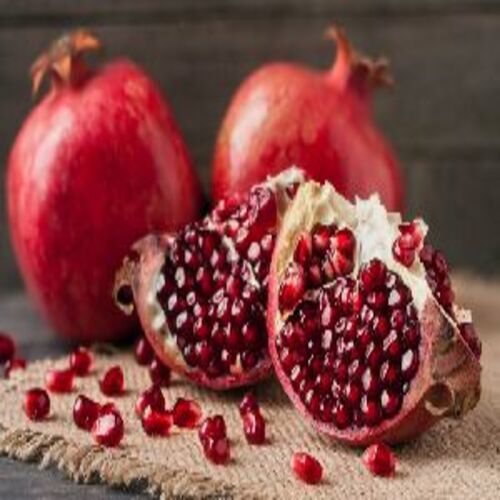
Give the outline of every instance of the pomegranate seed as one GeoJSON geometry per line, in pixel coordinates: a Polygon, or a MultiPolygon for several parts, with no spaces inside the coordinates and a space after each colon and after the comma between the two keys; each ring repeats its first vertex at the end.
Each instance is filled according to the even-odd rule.
{"type": "Polygon", "coordinates": [[[392,252],[394,257],[396,261],[400,262],[403,266],[407,267],[411,267],[411,266],[415,260],[416,253],[414,248],[406,248],[402,246],[400,238],[395,240],[392,248],[392,252]]]}
{"type": "Polygon", "coordinates": [[[30,420],[37,421],[45,419],[48,415],[50,411],[50,399],[48,393],[44,389],[38,388],[34,388],[29,390],[25,393],[24,406],[25,413],[30,420]]]}
{"type": "Polygon", "coordinates": [[[92,427],[92,435],[97,444],[109,447],[115,447],[119,445],[124,435],[124,424],[120,412],[113,406],[106,406],[108,405],[102,407],[100,412],[92,427]]]}
{"type": "Polygon", "coordinates": [[[106,371],[102,378],[99,381],[100,388],[102,393],[108,396],[112,396],[121,395],[124,390],[124,377],[123,372],[120,366],[114,365],[106,371]]]}
{"type": "Polygon", "coordinates": [[[243,416],[248,412],[255,412],[260,410],[258,402],[255,396],[252,392],[247,392],[240,403],[239,407],[240,415],[243,416]]]}
{"type": "Polygon", "coordinates": [[[253,444],[263,444],[265,441],[265,421],[263,417],[259,411],[249,411],[243,415],[243,428],[246,439],[248,443],[253,444]]]}
{"type": "Polygon", "coordinates": [[[163,364],[159,359],[160,358],[155,357],[151,363],[149,368],[149,372],[151,380],[153,384],[158,385],[165,387],[169,387],[171,380],[171,372],[170,368],[163,364]]]}
{"type": "Polygon", "coordinates": [[[394,476],[397,464],[397,458],[391,449],[383,443],[377,443],[368,447],[364,452],[362,458],[363,462],[368,470],[374,475],[387,477],[394,476]]]}
{"type": "Polygon", "coordinates": [[[91,352],[87,349],[83,347],[79,347],[70,354],[69,363],[70,367],[77,376],[83,376],[87,375],[90,371],[92,364],[93,360],[93,356],[91,352]]]}
{"type": "Polygon", "coordinates": [[[385,281],[386,277],[386,267],[383,262],[378,259],[374,259],[368,263],[364,265],[360,272],[360,280],[362,287],[364,291],[369,292],[383,285],[385,281]]]}
{"type": "Polygon", "coordinates": [[[186,428],[193,428],[197,427],[202,416],[202,412],[198,403],[193,400],[183,399],[185,398],[179,398],[176,402],[173,409],[173,417],[174,423],[177,427],[186,428]]]}
{"type": "Polygon", "coordinates": [[[297,478],[308,484],[316,484],[320,482],[322,478],[323,470],[322,466],[318,460],[309,454],[304,452],[297,452],[293,454],[291,461],[291,467],[297,478]]]}
{"type": "Polygon", "coordinates": [[[352,256],[354,252],[355,246],[355,239],[353,234],[351,230],[347,228],[342,229],[337,231],[335,235],[334,240],[335,248],[345,256],[352,256]]]}
{"type": "Polygon", "coordinates": [[[280,308],[283,310],[292,309],[302,297],[305,289],[305,277],[303,268],[299,265],[295,263],[290,263],[287,268],[286,272],[280,287],[279,296],[280,308]]]}
{"type": "Polygon", "coordinates": [[[202,441],[202,445],[205,456],[212,462],[217,465],[223,465],[229,462],[230,458],[230,449],[229,440],[225,437],[215,437],[208,436],[202,441]]]}
{"type": "Polygon", "coordinates": [[[10,378],[10,375],[12,371],[19,370],[24,370],[26,367],[27,363],[25,359],[21,358],[12,358],[6,362],[5,367],[4,374],[6,379],[10,378]]]}
{"type": "Polygon", "coordinates": [[[100,412],[100,406],[98,403],[83,395],[79,395],[74,402],[73,411],[73,418],[75,423],[78,427],[87,431],[91,430],[100,412]]]}
{"type": "Polygon", "coordinates": [[[294,252],[294,260],[299,264],[303,266],[307,265],[308,262],[311,256],[311,252],[312,250],[311,245],[311,241],[308,235],[304,233],[298,240],[297,245],[294,252]]]}
{"type": "Polygon", "coordinates": [[[148,340],[142,335],[138,340],[135,345],[134,352],[135,358],[138,364],[144,366],[148,365],[152,362],[154,355],[153,350],[148,340]]]}
{"type": "Polygon", "coordinates": [[[226,425],[224,419],[221,415],[216,415],[212,417],[207,417],[202,423],[198,432],[200,440],[203,443],[205,439],[210,437],[215,439],[220,438],[226,437],[226,425]]]}
{"type": "Polygon", "coordinates": [[[170,434],[170,430],[173,424],[173,417],[171,411],[161,410],[154,410],[151,406],[147,406],[144,411],[141,418],[141,423],[145,433],[151,436],[161,436],[165,437],[170,434]]]}
{"type": "Polygon", "coordinates": [[[61,370],[55,369],[51,369],[46,373],[45,378],[45,384],[47,389],[52,392],[57,393],[67,393],[73,391],[74,373],[71,369],[65,369],[61,370]]]}
{"type": "Polygon", "coordinates": [[[142,416],[146,407],[150,406],[154,411],[161,412],[165,410],[165,399],[161,390],[160,386],[154,385],[140,394],[136,402],[135,409],[136,414],[138,417],[142,416]]]}
{"type": "Polygon", "coordinates": [[[312,236],[312,246],[315,253],[321,255],[327,250],[330,245],[330,228],[324,225],[319,224],[313,229],[312,236]]]}
{"type": "Polygon", "coordinates": [[[0,363],[4,363],[13,358],[15,351],[15,346],[14,342],[10,336],[4,333],[0,333],[0,363]]]}

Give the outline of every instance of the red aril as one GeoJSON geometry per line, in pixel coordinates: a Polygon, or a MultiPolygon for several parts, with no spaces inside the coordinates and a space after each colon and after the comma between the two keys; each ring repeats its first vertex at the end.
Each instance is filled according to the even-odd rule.
{"type": "Polygon", "coordinates": [[[170,368],[163,363],[158,357],[154,357],[150,364],[149,368],[149,372],[152,383],[159,386],[168,387],[171,381],[171,372],[170,368]]]}
{"type": "Polygon", "coordinates": [[[266,427],[265,420],[261,414],[258,410],[256,411],[250,411],[244,414],[242,418],[243,422],[243,428],[246,439],[248,443],[253,444],[264,444],[266,437],[266,427]]]}
{"type": "Polygon", "coordinates": [[[45,384],[47,389],[52,392],[57,393],[67,393],[73,391],[74,373],[71,369],[64,369],[60,370],[56,369],[51,369],[46,372],[45,378],[45,384]]]}
{"type": "Polygon", "coordinates": [[[291,461],[291,467],[296,476],[305,483],[312,484],[316,484],[320,482],[322,478],[323,470],[322,466],[318,460],[309,454],[304,452],[297,452],[293,454],[291,461]]]}
{"type": "Polygon", "coordinates": [[[427,242],[428,227],[420,219],[411,223],[402,223],[400,214],[387,212],[376,196],[351,204],[330,185],[308,182],[300,187],[282,223],[270,268],[268,312],[269,349],[278,378],[297,409],[314,427],[337,439],[359,446],[381,441],[395,443],[413,438],[445,416],[460,417],[476,406],[480,393],[480,342],[472,325],[471,314],[454,303],[448,268],[444,256],[427,242]],[[287,269],[301,267],[307,277],[304,290],[293,302],[283,301],[281,291],[289,285],[287,269]],[[413,260],[402,258],[394,249],[395,242],[404,251],[411,250],[413,260]]]}
{"type": "Polygon", "coordinates": [[[255,184],[262,181],[269,175],[275,175],[291,165],[296,165],[317,181],[329,181],[349,199],[378,192],[386,206],[392,210],[401,210],[403,203],[403,186],[398,161],[390,145],[384,138],[374,123],[372,109],[372,95],[375,88],[392,83],[387,60],[372,60],[358,53],[350,43],[341,29],[331,28],[327,34],[337,42],[337,57],[331,70],[319,71],[291,63],[272,63],[259,68],[241,84],[230,104],[218,135],[213,160],[212,195],[217,201],[238,192],[246,192],[255,184]]]}
{"type": "Polygon", "coordinates": [[[136,342],[134,350],[135,358],[138,364],[145,366],[150,364],[153,360],[154,356],[154,352],[149,343],[147,339],[142,335],[136,342]]]}
{"type": "Polygon", "coordinates": [[[147,406],[144,411],[141,417],[141,422],[144,432],[151,436],[161,436],[165,437],[170,434],[170,430],[173,424],[173,419],[172,412],[165,410],[154,410],[151,406],[147,406]]]}
{"type": "Polygon", "coordinates": [[[11,359],[12,359],[15,353],[15,346],[14,342],[10,336],[4,333],[0,332],[0,363],[5,363],[11,359]]]}
{"type": "Polygon", "coordinates": [[[165,410],[165,399],[159,385],[153,385],[140,394],[136,402],[135,408],[136,416],[141,417],[145,409],[149,406],[153,411],[161,412],[165,410]]]}
{"type": "Polygon", "coordinates": [[[65,337],[82,342],[118,340],[133,333],[137,322],[120,314],[113,305],[112,292],[114,275],[129,247],[136,240],[149,232],[175,229],[198,217],[201,195],[186,147],[171,110],[155,84],[143,70],[126,59],[115,60],[97,69],[91,69],[84,62],[84,52],[100,47],[100,41],[86,31],[78,30],[61,37],[32,66],[33,87],[36,92],[45,76],[50,76],[51,89],[34,107],[23,123],[10,153],[7,176],[8,211],[11,235],[17,258],[29,292],[57,332],[65,337]]]}
{"type": "Polygon", "coordinates": [[[225,421],[222,415],[216,415],[212,417],[207,417],[202,423],[199,429],[198,434],[201,442],[203,443],[206,439],[211,438],[215,439],[227,437],[227,431],[225,421]]]}
{"type": "Polygon", "coordinates": [[[191,429],[197,427],[202,417],[202,411],[200,405],[195,401],[182,398],[179,398],[175,404],[172,411],[174,424],[178,427],[183,428],[189,428],[191,429]]]}
{"type": "Polygon", "coordinates": [[[25,393],[24,406],[25,413],[30,420],[37,421],[45,419],[50,414],[50,400],[49,396],[45,390],[40,388],[32,388],[25,393]]]}
{"type": "Polygon", "coordinates": [[[120,292],[132,289],[135,306],[147,337],[160,360],[175,371],[202,385],[217,389],[227,389],[256,382],[269,375],[271,367],[267,349],[267,335],[265,323],[265,308],[267,300],[267,276],[277,228],[298,184],[303,181],[303,173],[293,168],[254,187],[249,194],[221,201],[205,219],[186,227],[178,233],[159,236],[152,235],[136,244],[117,277],[115,291],[119,304],[125,312],[131,313],[132,303],[120,301],[120,292]]]}
{"type": "Polygon", "coordinates": [[[395,474],[397,463],[397,458],[391,449],[383,443],[375,443],[368,447],[364,452],[362,458],[363,462],[368,470],[374,475],[387,477],[392,476],[395,474]]]}
{"type": "Polygon", "coordinates": [[[87,431],[91,430],[101,410],[101,408],[98,403],[83,395],[79,395],[76,399],[73,406],[73,419],[76,425],[80,428],[87,431]]]}
{"type": "Polygon", "coordinates": [[[240,415],[243,417],[246,413],[251,412],[257,412],[260,410],[258,402],[255,396],[252,392],[247,392],[240,403],[239,407],[240,415]]]}
{"type": "Polygon", "coordinates": [[[24,370],[26,367],[27,363],[25,359],[21,358],[13,358],[8,361],[7,361],[5,365],[4,374],[5,378],[10,378],[10,375],[12,371],[19,370],[24,370]]]}
{"type": "Polygon", "coordinates": [[[102,393],[108,396],[114,396],[123,394],[125,384],[123,372],[120,366],[116,365],[111,367],[107,370],[99,381],[99,385],[102,393]]]}
{"type": "Polygon", "coordinates": [[[91,352],[87,349],[80,346],[73,351],[70,355],[69,362],[70,367],[77,376],[83,376],[88,375],[91,369],[93,361],[93,356],[91,352]]]}
{"type": "Polygon", "coordinates": [[[198,431],[198,435],[203,449],[204,454],[208,460],[217,465],[227,464],[230,459],[230,444],[227,435],[226,425],[224,419],[221,415],[214,415],[216,416],[206,418],[201,425],[198,431]]]}
{"type": "Polygon", "coordinates": [[[102,406],[99,414],[92,427],[92,435],[97,444],[109,447],[117,447],[120,443],[124,434],[124,424],[120,412],[113,406],[110,407],[102,406]]]}

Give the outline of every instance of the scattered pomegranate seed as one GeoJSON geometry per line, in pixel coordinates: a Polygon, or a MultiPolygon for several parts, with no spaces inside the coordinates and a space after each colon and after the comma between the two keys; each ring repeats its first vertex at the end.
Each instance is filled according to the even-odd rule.
{"type": "Polygon", "coordinates": [[[44,389],[38,388],[32,388],[25,393],[24,406],[25,413],[30,420],[39,421],[47,417],[50,411],[50,399],[48,393],[44,389]]]}
{"type": "Polygon", "coordinates": [[[9,378],[11,372],[17,370],[21,369],[25,369],[27,364],[26,360],[22,358],[12,358],[6,362],[4,372],[5,378],[9,378]]]}
{"type": "Polygon", "coordinates": [[[193,428],[197,427],[202,416],[202,412],[199,404],[195,401],[182,398],[179,398],[176,402],[173,409],[173,415],[174,423],[177,427],[184,428],[193,428]]]}
{"type": "Polygon", "coordinates": [[[216,416],[206,418],[201,425],[198,432],[200,440],[203,444],[204,439],[211,437],[212,438],[221,438],[227,436],[226,424],[222,415],[214,415],[216,416]]]}
{"type": "Polygon", "coordinates": [[[171,380],[171,372],[170,368],[165,365],[156,357],[152,361],[149,368],[150,377],[153,384],[158,385],[165,387],[169,387],[171,380]]]}
{"type": "Polygon", "coordinates": [[[113,406],[106,405],[102,407],[98,417],[95,421],[92,428],[92,434],[96,443],[108,447],[115,447],[119,445],[124,435],[124,424],[120,412],[113,406]]]}
{"type": "Polygon", "coordinates": [[[83,395],[79,395],[74,402],[73,411],[73,418],[76,425],[83,430],[90,431],[99,415],[101,408],[98,403],[83,395]]]}
{"type": "Polygon", "coordinates": [[[148,365],[152,362],[154,357],[154,353],[149,341],[143,336],[138,339],[135,345],[134,354],[135,354],[135,358],[138,364],[144,366],[148,365]]]}
{"type": "Polygon", "coordinates": [[[169,436],[171,427],[173,424],[173,419],[172,412],[164,410],[160,411],[154,409],[150,406],[147,406],[142,414],[141,421],[142,426],[146,434],[153,436],[169,436]]]}
{"type": "Polygon", "coordinates": [[[243,428],[246,439],[248,443],[253,444],[264,444],[266,436],[265,433],[265,421],[263,417],[259,411],[252,411],[246,413],[243,417],[243,428]]]}
{"type": "Polygon", "coordinates": [[[87,375],[90,371],[92,364],[93,360],[93,356],[91,352],[87,349],[81,346],[75,349],[70,355],[69,361],[70,367],[74,372],[78,376],[83,376],[87,375]]]}
{"type": "Polygon", "coordinates": [[[100,380],[99,383],[102,393],[108,396],[114,396],[122,394],[124,390],[124,377],[123,372],[120,366],[116,365],[108,369],[100,380]]]}
{"type": "Polygon", "coordinates": [[[206,457],[212,462],[217,465],[222,465],[227,463],[230,459],[230,446],[229,441],[227,437],[217,438],[207,437],[203,444],[203,450],[206,457]]]}
{"type": "Polygon", "coordinates": [[[247,392],[243,398],[239,406],[240,415],[243,417],[246,413],[251,411],[254,412],[260,410],[258,402],[255,396],[252,392],[247,392]]]}
{"type": "Polygon", "coordinates": [[[4,363],[13,358],[15,351],[15,346],[14,342],[10,336],[4,333],[0,333],[0,363],[4,363]]]}
{"type": "Polygon", "coordinates": [[[146,407],[150,406],[154,411],[160,412],[165,410],[165,399],[159,385],[153,385],[140,394],[136,402],[135,411],[137,416],[142,416],[146,407]]]}
{"type": "Polygon", "coordinates": [[[323,468],[319,461],[307,453],[303,452],[297,452],[293,454],[291,461],[291,467],[297,477],[301,480],[309,484],[316,484],[320,482],[322,478],[323,468]]]}
{"type": "Polygon", "coordinates": [[[303,296],[306,284],[306,281],[303,267],[295,262],[291,262],[288,266],[285,272],[285,275],[281,284],[279,294],[279,302],[281,310],[292,309],[303,296]]]}
{"type": "Polygon", "coordinates": [[[52,392],[57,393],[67,393],[73,391],[74,373],[71,369],[51,369],[46,373],[45,378],[45,384],[47,389],[52,392]]]}
{"type": "Polygon", "coordinates": [[[383,443],[377,443],[368,447],[364,452],[362,458],[363,462],[367,468],[373,475],[386,477],[394,475],[397,464],[397,458],[392,450],[388,446],[383,443]]]}

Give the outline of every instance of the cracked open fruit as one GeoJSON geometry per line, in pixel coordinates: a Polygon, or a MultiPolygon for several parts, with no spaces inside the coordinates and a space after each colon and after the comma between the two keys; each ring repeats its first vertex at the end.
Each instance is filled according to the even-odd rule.
{"type": "Polygon", "coordinates": [[[270,353],[280,382],[297,409],[315,428],[349,444],[364,445],[380,441],[394,443],[407,440],[419,434],[445,416],[460,417],[476,405],[480,394],[480,342],[473,327],[470,313],[456,305],[444,256],[427,242],[428,226],[420,219],[404,224],[399,214],[387,212],[376,196],[352,204],[335,191],[331,185],[308,182],[300,187],[282,223],[275,247],[269,275],[269,298],[267,315],[270,353]]]}
{"type": "Polygon", "coordinates": [[[118,303],[125,312],[131,313],[135,306],[146,335],[158,358],[173,370],[200,384],[216,389],[226,389],[255,382],[269,375],[272,365],[268,355],[265,313],[267,301],[268,272],[276,234],[282,218],[303,178],[302,172],[293,168],[254,187],[248,194],[235,196],[219,202],[211,213],[200,222],[188,225],[180,232],[148,237],[137,243],[116,279],[115,294],[118,303]]]}

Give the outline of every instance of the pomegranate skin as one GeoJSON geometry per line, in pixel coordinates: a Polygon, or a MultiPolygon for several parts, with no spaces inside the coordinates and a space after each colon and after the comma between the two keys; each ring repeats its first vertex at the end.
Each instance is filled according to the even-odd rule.
{"type": "Polygon", "coordinates": [[[80,342],[117,340],[129,335],[137,322],[118,313],[112,301],[113,278],[123,256],[134,241],[149,232],[172,230],[198,217],[201,198],[199,186],[185,145],[170,109],[156,86],[141,69],[128,60],[118,60],[68,83],[54,82],[50,91],[33,109],[18,134],[10,154],[7,177],[8,212],[12,241],[20,268],[30,294],[58,334],[80,342]]]}
{"type": "Polygon", "coordinates": [[[265,65],[253,73],[241,84],[228,108],[216,142],[213,161],[212,195],[216,201],[235,192],[245,192],[254,184],[292,165],[296,165],[305,171],[311,178],[321,182],[328,180],[351,201],[355,195],[363,197],[378,192],[387,209],[401,211],[404,203],[402,181],[398,160],[387,142],[374,124],[371,107],[372,91],[377,85],[390,83],[386,61],[372,61],[355,53],[341,29],[331,29],[328,34],[334,37],[337,43],[337,57],[332,69],[324,72],[289,63],[276,63],[265,65]]]}

